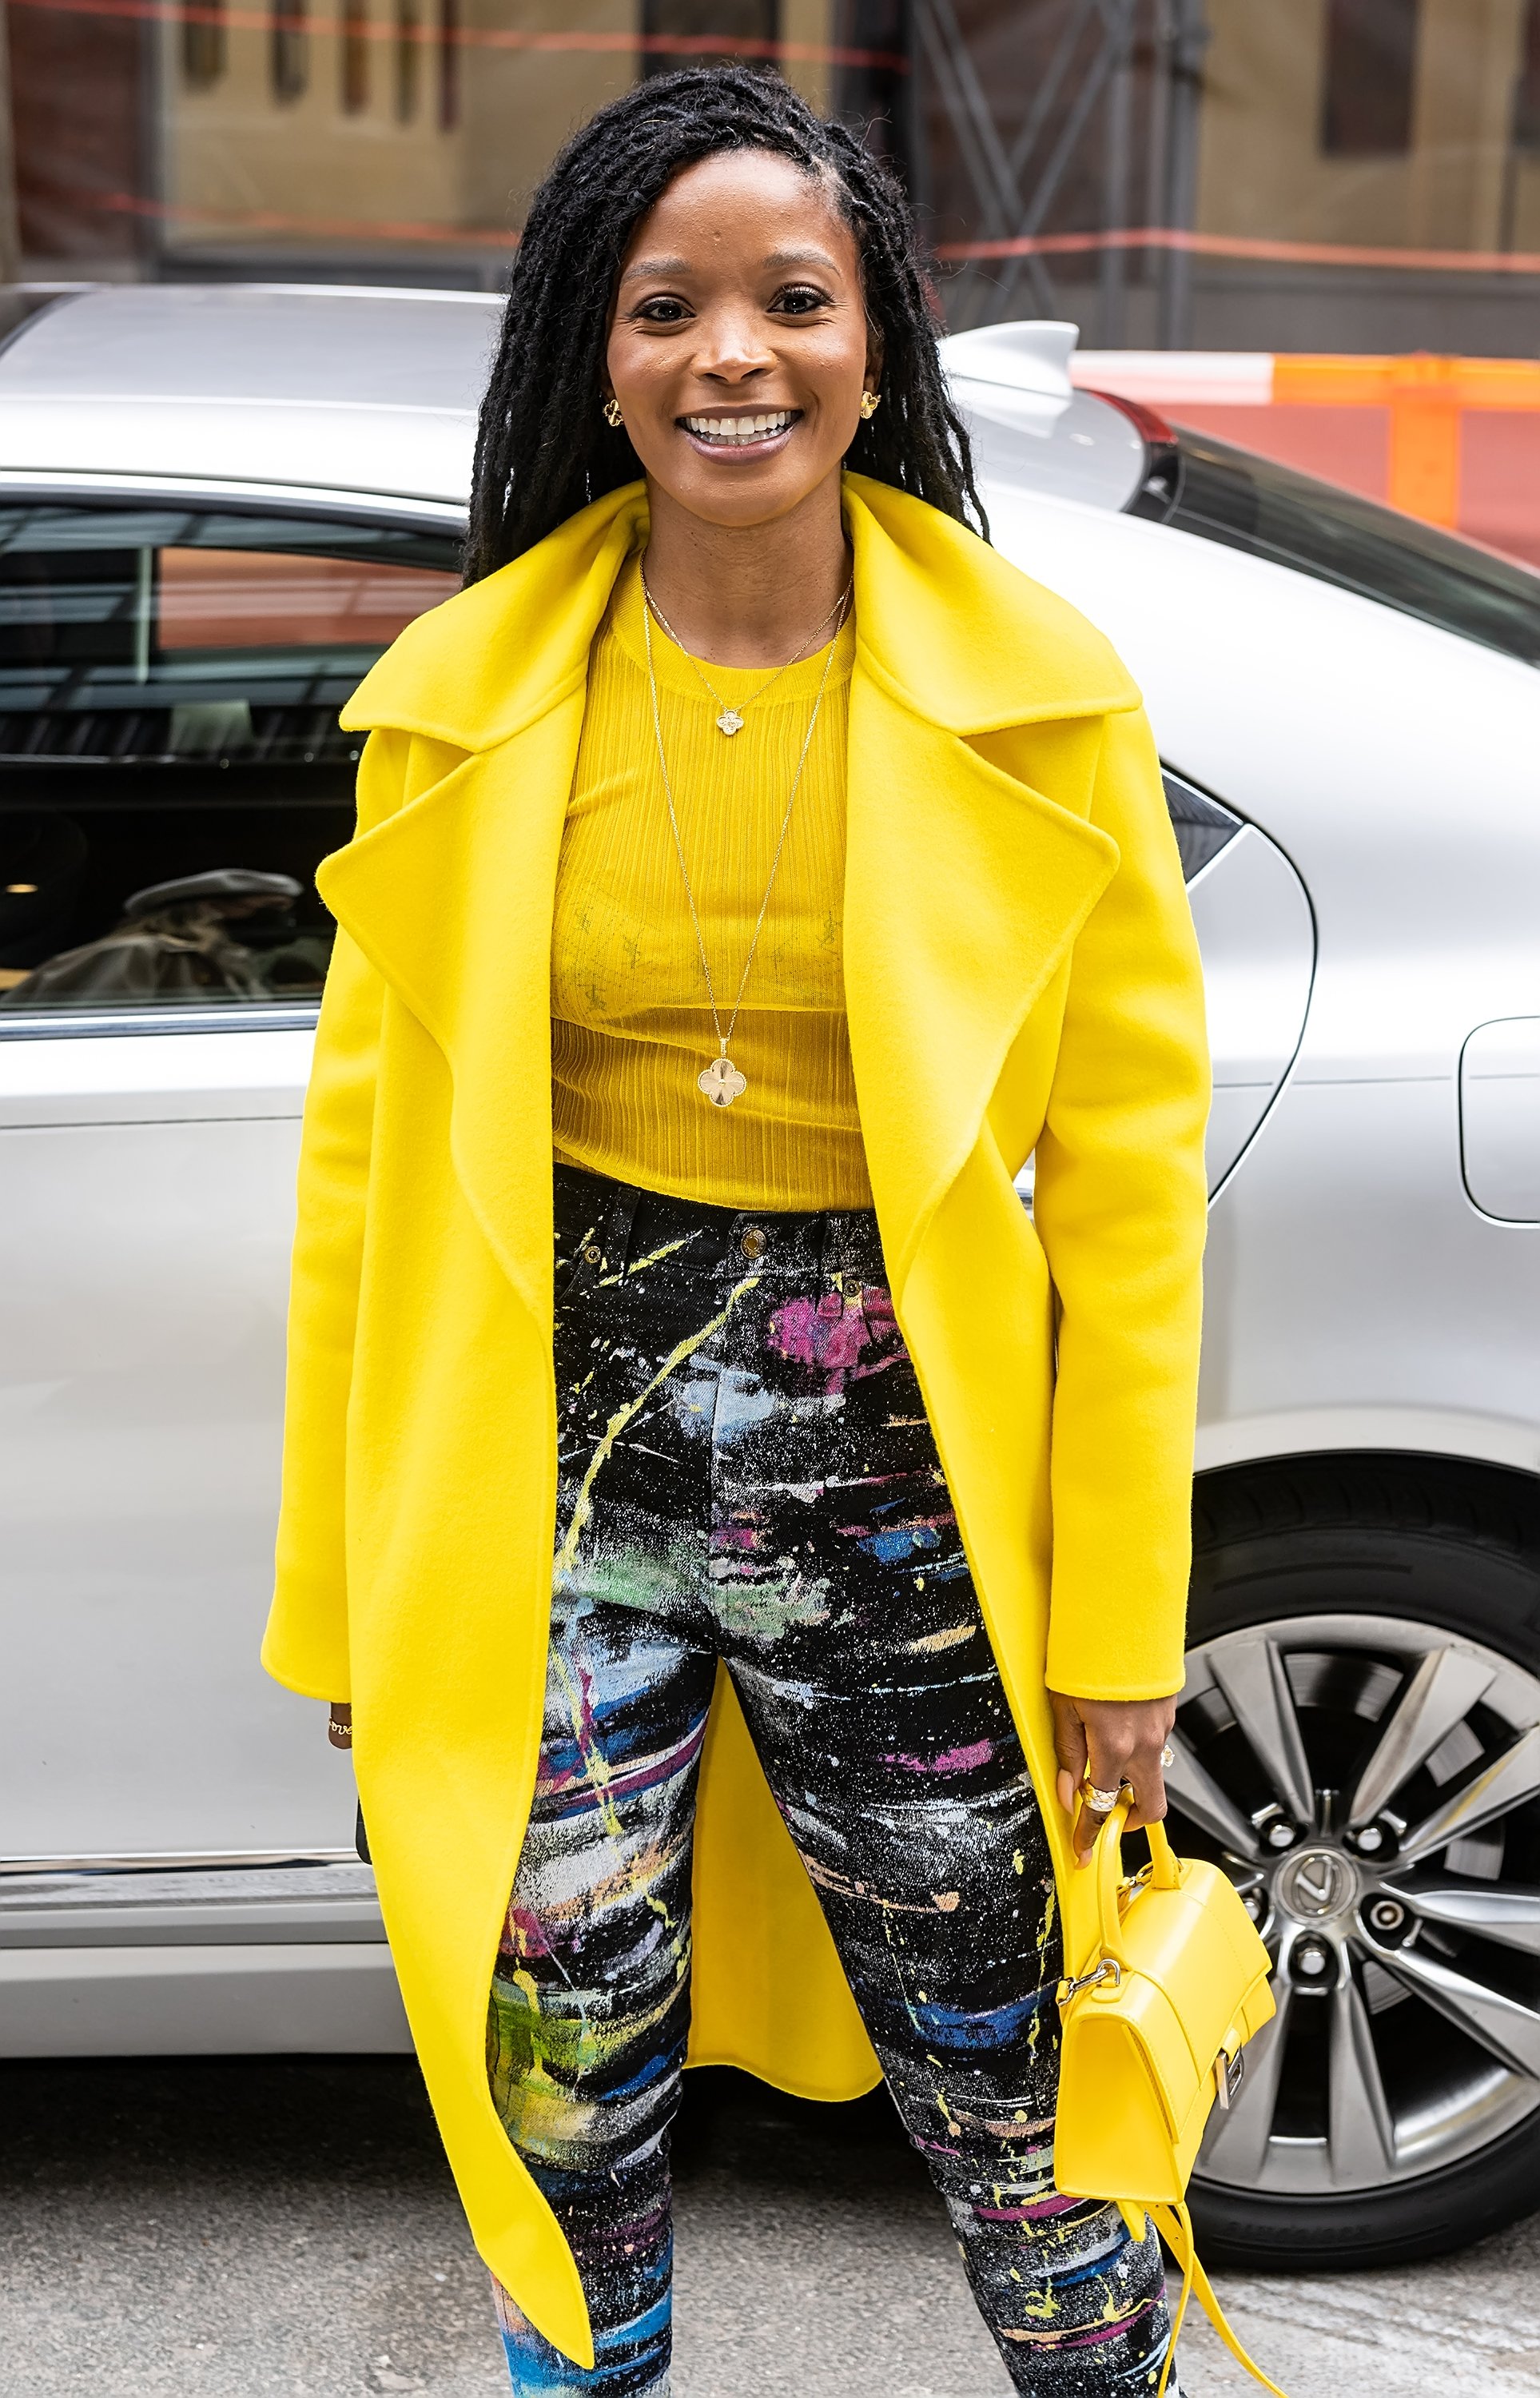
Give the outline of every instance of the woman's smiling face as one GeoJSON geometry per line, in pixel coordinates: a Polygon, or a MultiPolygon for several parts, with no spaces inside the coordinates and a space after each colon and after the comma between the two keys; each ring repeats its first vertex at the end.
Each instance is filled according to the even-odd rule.
{"type": "Polygon", "coordinates": [[[877,385],[879,357],[864,309],[857,243],[826,184],[774,153],[747,149],[714,155],[677,174],[637,227],[622,266],[605,360],[609,386],[648,477],[684,510],[713,524],[743,528],[785,517],[837,470],[858,426],[863,392],[877,385]]]}

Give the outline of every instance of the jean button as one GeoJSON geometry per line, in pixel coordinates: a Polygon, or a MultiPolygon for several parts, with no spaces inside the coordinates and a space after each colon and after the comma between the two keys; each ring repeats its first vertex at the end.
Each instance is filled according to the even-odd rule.
{"type": "Polygon", "coordinates": [[[591,1243],[584,1246],[583,1254],[583,1261],[591,1267],[597,1267],[602,1261],[602,1250],[599,1245],[591,1243]]]}
{"type": "Polygon", "coordinates": [[[763,1257],[768,1246],[768,1234],[758,1227],[751,1227],[742,1235],[741,1246],[743,1256],[752,1262],[763,1257]]]}

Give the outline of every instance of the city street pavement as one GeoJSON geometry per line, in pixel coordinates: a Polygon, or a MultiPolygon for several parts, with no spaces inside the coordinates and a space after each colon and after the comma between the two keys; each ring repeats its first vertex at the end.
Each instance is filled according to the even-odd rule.
{"type": "MultiPolygon", "coordinates": [[[[508,2398],[481,2270],[471,2252],[413,2066],[394,2060],[0,2064],[0,2387],[8,2398],[353,2398],[353,2393],[423,2391],[435,2398],[508,2398]]],[[[944,2223],[881,2095],[848,2109],[800,2107],[729,2074],[693,2077],[679,2144],[677,2398],[1009,2398],[1006,2378],[972,2312],[944,2223]]],[[[1540,2221],[1428,2269],[1322,2280],[1219,2278],[1238,2328],[1292,2398],[1407,2398],[1457,2386],[1463,2398],[1518,2398],[1540,2382],[1540,2221]]],[[[1184,2382],[1192,2398],[1228,2398],[1251,2386],[1203,2328],[1184,2344],[1184,2382]]]]}

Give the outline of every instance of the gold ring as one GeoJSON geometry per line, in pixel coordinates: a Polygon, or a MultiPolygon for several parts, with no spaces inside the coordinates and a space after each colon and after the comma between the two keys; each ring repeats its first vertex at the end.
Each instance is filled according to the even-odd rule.
{"type": "Polygon", "coordinates": [[[1107,1814],[1118,1805],[1121,1793],[1121,1785],[1109,1789],[1098,1787],[1087,1777],[1080,1785],[1088,1811],[1100,1814],[1107,1814]]]}
{"type": "Polygon", "coordinates": [[[1161,1749],[1159,1762],[1163,1770],[1170,1770],[1175,1762],[1175,1752],[1169,1741],[1161,1749]]]}

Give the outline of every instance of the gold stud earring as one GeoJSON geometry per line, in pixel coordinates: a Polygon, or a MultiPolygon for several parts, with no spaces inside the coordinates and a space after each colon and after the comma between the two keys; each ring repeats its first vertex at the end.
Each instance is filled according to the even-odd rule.
{"type": "Polygon", "coordinates": [[[610,428],[619,429],[624,421],[620,404],[616,398],[611,396],[603,405],[602,412],[610,428]]]}
{"type": "Polygon", "coordinates": [[[880,394],[866,389],[863,394],[860,405],[860,416],[864,421],[869,421],[876,412],[880,403],[880,394]]]}

